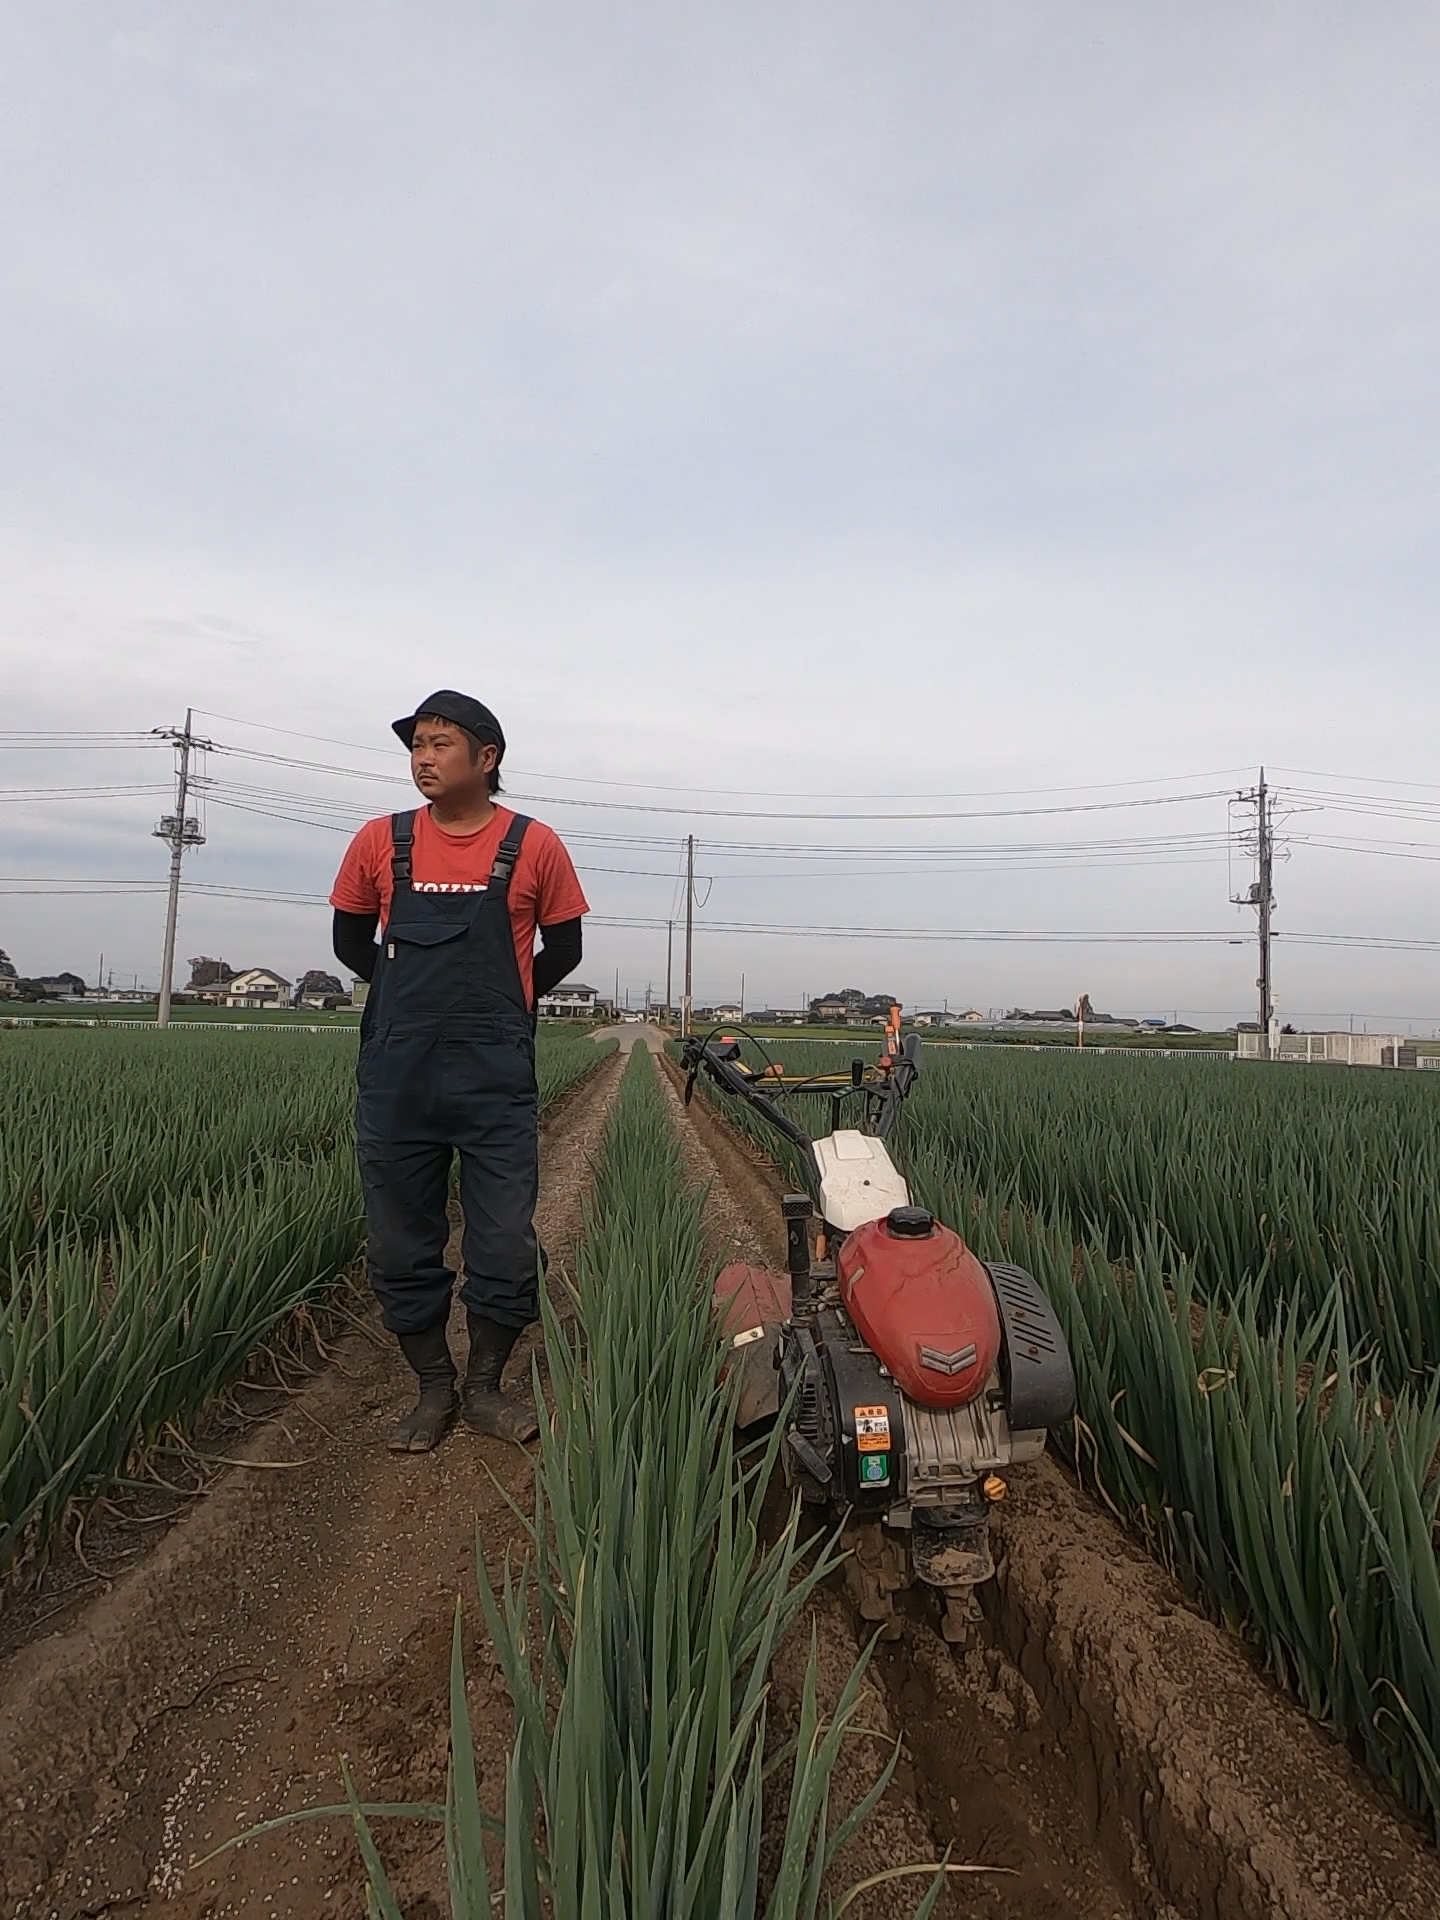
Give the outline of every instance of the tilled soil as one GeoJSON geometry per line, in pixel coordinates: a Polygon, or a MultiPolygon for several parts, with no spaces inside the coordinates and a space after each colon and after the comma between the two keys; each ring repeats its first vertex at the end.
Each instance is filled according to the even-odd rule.
{"type": "MultiPolygon", "coordinates": [[[[511,1710],[479,1622],[473,1567],[477,1530],[491,1568],[524,1537],[505,1495],[527,1504],[532,1474],[527,1454],[458,1430],[434,1456],[396,1459],[383,1444],[408,1382],[390,1341],[354,1335],[294,1405],[247,1443],[251,1467],[232,1472],[110,1593],[0,1667],[0,1913],[22,1920],[125,1914],[191,1920],[364,1914],[364,1877],[346,1820],[293,1827],[192,1865],[211,1849],[268,1816],[341,1799],[340,1756],[366,1801],[436,1800],[444,1794],[450,1644],[457,1596],[463,1605],[470,1705],[484,1796],[497,1813],[511,1710]]],[[[834,1815],[855,1803],[902,1732],[901,1763],[886,1797],[836,1866],[836,1888],[904,1862],[939,1858],[996,1870],[954,1881],[939,1911],[1029,1920],[1433,1920],[1440,1909],[1437,1857],[1332,1744],[1255,1674],[1243,1650],[1183,1606],[1167,1582],[1052,1465],[1016,1474],[983,1636],[954,1655],[917,1597],[900,1640],[877,1650],[860,1725],[836,1778],[834,1815]]],[[[690,1171],[708,1182],[715,1251],[727,1258],[780,1260],[777,1176],[755,1151],[698,1102],[681,1121],[690,1171]]],[[[539,1223],[558,1276],[567,1266],[620,1064],[611,1060],[545,1124],[539,1223]]],[[[859,1629],[839,1584],[820,1593],[775,1664],[771,1723],[778,1739],[792,1729],[813,1632],[823,1700],[834,1700],[858,1652],[859,1629]]],[[[408,1920],[437,1920],[446,1908],[437,1828],[388,1820],[376,1826],[408,1920]]],[[[911,1913],[923,1881],[879,1887],[848,1910],[855,1920],[911,1913]]]]}
{"type": "MultiPolygon", "coordinates": [[[[906,1745],[900,1785],[910,1792],[938,1847],[954,1845],[955,1857],[1011,1866],[1015,1878],[966,1884],[967,1911],[1058,1919],[1133,1914],[1169,1920],[1434,1920],[1440,1913],[1440,1859],[1427,1836],[1331,1738],[1259,1673],[1248,1650],[1189,1606],[1169,1578],[1048,1458],[1014,1475],[996,1532],[998,1578],[981,1591],[987,1624],[980,1642],[957,1656],[939,1639],[922,1595],[910,1593],[902,1640],[878,1650],[875,1667],[906,1745]]],[[[690,1124],[726,1183],[726,1221],[744,1220],[770,1264],[784,1264],[778,1205],[783,1182],[770,1163],[698,1098],[689,1110],[690,1124]]]]}
{"type": "MultiPolygon", "coordinates": [[[[1127,1920],[1166,1912],[1141,1872],[1112,1865],[1076,1790],[1070,1759],[1049,1734],[1036,1698],[1005,1656],[988,1647],[954,1655],[924,1607],[905,1623],[901,1640],[878,1648],[870,1672],[870,1698],[861,1721],[877,1735],[846,1752],[837,1783],[837,1811],[843,1813],[868,1788],[901,1731],[905,1735],[899,1768],[878,1813],[837,1864],[835,1883],[840,1889],[887,1866],[942,1857],[992,1871],[961,1876],[939,1911],[996,1916],[996,1920],[1127,1920]]],[[[769,1163],[697,1098],[689,1110],[685,1137],[691,1174],[711,1184],[711,1208],[718,1257],[783,1266],[786,1253],[778,1206],[779,1180],[769,1163]]],[[[822,1698],[835,1699],[862,1644],[860,1626],[841,1591],[822,1590],[775,1665],[782,1728],[799,1693],[812,1625],[821,1651],[822,1698]]],[[[912,1914],[922,1881],[895,1883],[869,1895],[857,1911],[875,1917],[912,1914]]],[[[667,1082],[674,1092],[681,1080],[672,1063],[666,1062],[667,1082]]]]}

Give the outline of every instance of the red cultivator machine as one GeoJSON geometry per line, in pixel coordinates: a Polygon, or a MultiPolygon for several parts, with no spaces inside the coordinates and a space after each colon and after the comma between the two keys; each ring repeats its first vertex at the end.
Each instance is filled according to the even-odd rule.
{"type": "Polygon", "coordinates": [[[973,1589],[995,1572],[987,1535],[990,1509],[1007,1492],[1003,1473],[1040,1457],[1048,1429],[1071,1418],[1075,1404],[1074,1376],[1060,1325],[1037,1283],[1019,1267],[981,1263],[955,1231],[915,1205],[884,1144],[919,1069],[919,1037],[900,1039],[897,1007],[878,1062],[852,1061],[846,1074],[787,1078],[776,1069],[751,1070],[736,1039],[690,1039],[683,1048],[687,1103],[699,1073],[765,1119],[797,1150],[810,1192],[784,1196],[788,1272],[731,1265],[717,1279],[716,1300],[732,1338],[731,1368],[740,1370],[737,1418],[743,1426],[783,1415],[782,1455],[787,1483],[846,1523],[847,1575],[863,1616],[898,1633],[893,1595],[919,1581],[941,1595],[945,1638],[962,1642],[977,1611],[973,1589]],[[798,1092],[829,1096],[831,1133],[813,1139],[786,1106],[798,1092]]]}

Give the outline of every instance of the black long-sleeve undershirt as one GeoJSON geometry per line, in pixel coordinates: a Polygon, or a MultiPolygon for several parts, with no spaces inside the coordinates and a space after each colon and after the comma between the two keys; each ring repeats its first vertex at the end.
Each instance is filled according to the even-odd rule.
{"type": "Polygon", "coordinates": [[[582,920],[578,917],[540,929],[541,949],[534,957],[533,966],[534,997],[537,1003],[541,996],[551,991],[578,966],[582,955],[582,920]]]}
{"type": "Polygon", "coordinates": [[[335,909],[333,919],[332,946],[336,957],[353,976],[367,982],[373,978],[377,955],[375,934],[378,923],[378,913],[351,913],[335,909]]]}
{"type": "MultiPolygon", "coordinates": [[[[579,965],[582,954],[582,921],[577,918],[540,929],[541,948],[533,962],[534,998],[549,992],[579,965]]],[[[379,915],[334,911],[332,943],[336,957],[354,976],[368,982],[373,978],[378,950],[374,939],[379,915]]]]}

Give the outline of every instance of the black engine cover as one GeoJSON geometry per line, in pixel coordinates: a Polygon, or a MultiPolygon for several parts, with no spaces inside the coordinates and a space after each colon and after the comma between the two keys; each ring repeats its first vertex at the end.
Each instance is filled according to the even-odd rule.
{"type": "Polygon", "coordinates": [[[808,1499],[849,1505],[860,1513],[882,1513],[907,1493],[904,1413],[901,1394],[839,1308],[822,1308],[804,1323],[787,1328],[779,1354],[783,1398],[794,1392],[785,1444],[786,1476],[808,1499]]]}
{"type": "Polygon", "coordinates": [[[1076,1409],[1076,1385],[1070,1355],[1060,1324],[1046,1296],[1030,1274],[1014,1265],[986,1264],[996,1297],[1003,1333],[1000,1367],[1006,1398],[1007,1418],[1013,1431],[1056,1427],[1071,1419],[1076,1409]]]}

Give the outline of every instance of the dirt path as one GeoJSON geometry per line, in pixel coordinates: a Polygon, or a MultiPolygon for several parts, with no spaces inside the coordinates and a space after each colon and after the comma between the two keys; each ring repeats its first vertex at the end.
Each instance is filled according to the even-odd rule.
{"type": "MultiPolygon", "coordinates": [[[[532,1475],[527,1453],[456,1429],[435,1455],[399,1458],[385,1452],[383,1437],[407,1394],[407,1375],[392,1341],[354,1337],[284,1416],[256,1433],[251,1458],[304,1465],[259,1465],[231,1474],[146,1560],[64,1632],[26,1648],[0,1672],[0,1911],[19,1920],[80,1920],[80,1916],[164,1914],[170,1920],[364,1913],[363,1880],[348,1822],[301,1826],[233,1850],[195,1871],[186,1863],[247,1827],[283,1811],[342,1799],[337,1760],[346,1755],[360,1795],[371,1800],[443,1800],[450,1640],[456,1595],[465,1603],[476,1746],[503,1763],[510,1706],[481,1646],[473,1560],[477,1525],[490,1556],[521,1539],[501,1489],[525,1501],[532,1475]]],[[[611,1058],[544,1125],[538,1227],[558,1269],[569,1264],[594,1155],[622,1068],[611,1058]]],[[[421,1915],[444,1884],[435,1828],[386,1822],[384,1847],[408,1914],[421,1915]]]]}

